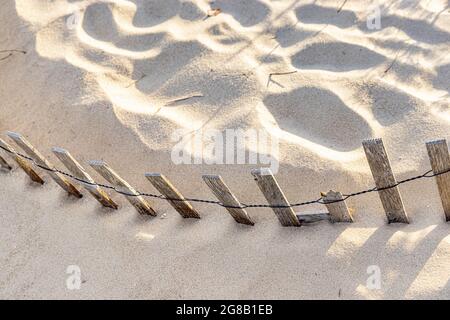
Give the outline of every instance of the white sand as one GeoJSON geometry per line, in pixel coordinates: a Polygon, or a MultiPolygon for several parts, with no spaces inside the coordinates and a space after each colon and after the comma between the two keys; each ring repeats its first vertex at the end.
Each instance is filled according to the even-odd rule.
{"type": "MultiPolygon", "coordinates": [[[[7,0],[0,12],[0,49],[27,50],[0,61],[0,129],[20,132],[62,169],[50,150],[53,145],[67,148],[82,164],[91,159],[103,159],[138,189],[155,192],[142,173],[163,172],[186,196],[214,199],[200,178],[203,173],[219,173],[244,203],[265,202],[249,172],[254,165],[174,165],[169,155],[174,143],[170,138],[175,129],[263,129],[280,139],[280,168],[277,178],[290,201],[295,202],[317,198],[321,190],[337,189],[345,193],[374,186],[361,146],[361,139],[382,137],[399,180],[429,170],[424,141],[450,137],[450,25],[448,0],[382,1],[381,30],[367,30],[366,23],[370,1],[349,0],[337,15],[341,1],[293,1],[239,0],[203,1],[159,0],[7,0]],[[203,20],[209,8],[221,8],[222,14],[203,20]],[[274,76],[268,85],[269,73],[298,71],[294,74],[274,76]],[[175,99],[199,94],[204,96],[170,104],[175,99]]],[[[376,193],[348,200],[356,221],[352,224],[319,224],[297,228],[282,228],[271,210],[247,210],[257,223],[253,228],[237,225],[223,208],[194,204],[202,216],[200,221],[185,221],[166,203],[158,201],[153,204],[163,218],[141,218],[120,195],[112,195],[122,207],[116,212],[104,211],[89,194],[80,200],[69,199],[50,178],[43,188],[29,183],[25,174],[16,168],[10,173],[0,173],[0,298],[344,298],[450,298],[450,226],[446,224],[434,180],[415,181],[400,188],[411,225],[388,225],[376,193]],[[84,281],[79,291],[66,289],[66,267],[78,264],[84,281]],[[366,288],[368,266],[377,265],[381,271],[381,290],[366,288]]],[[[303,210],[325,210],[318,205],[303,210]]],[[[88,168],[96,179],[102,180],[88,168]]]]}

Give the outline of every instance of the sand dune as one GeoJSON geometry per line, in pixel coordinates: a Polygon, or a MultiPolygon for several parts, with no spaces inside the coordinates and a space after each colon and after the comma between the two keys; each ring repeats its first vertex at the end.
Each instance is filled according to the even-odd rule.
{"type": "MultiPolygon", "coordinates": [[[[15,52],[0,61],[1,130],[19,131],[61,168],[49,149],[53,146],[65,147],[83,164],[92,159],[103,159],[140,190],[155,191],[144,177],[144,172],[164,172],[184,194],[193,197],[214,198],[200,177],[207,173],[220,174],[244,203],[266,203],[249,173],[256,165],[175,165],[171,158],[174,131],[186,129],[188,140],[203,130],[258,129],[279,141],[279,153],[270,155],[280,162],[277,179],[291,202],[318,198],[320,191],[337,189],[345,193],[374,186],[361,144],[362,139],[382,137],[389,152],[395,174],[401,179],[430,170],[424,141],[450,137],[450,14],[448,1],[380,1],[381,30],[370,30],[366,23],[373,1],[347,1],[343,7],[337,1],[191,0],[9,0],[1,9],[0,51],[10,49],[26,50],[26,54],[15,52]],[[208,9],[220,8],[220,14],[208,17],[208,9]]],[[[450,298],[449,265],[450,241],[435,183],[429,179],[400,187],[411,225],[386,225],[384,213],[376,193],[348,200],[356,223],[335,225],[325,223],[299,228],[282,228],[270,210],[248,210],[257,224],[252,228],[238,226],[222,208],[195,204],[203,219],[199,221],[183,221],[169,205],[159,200],[154,206],[163,218],[145,219],[137,216],[133,208],[123,199],[114,194],[122,208],[113,213],[100,209],[94,199],[70,200],[50,180],[43,188],[30,185],[18,168],[1,175],[0,298],[450,298]],[[66,266],[79,264],[85,281],[79,291],[66,290],[66,266]],[[367,267],[377,265],[382,271],[382,289],[371,290],[366,287],[367,267]]],[[[263,153],[258,145],[250,145],[249,152],[263,153]]],[[[325,209],[312,205],[300,210],[315,211],[325,209]]],[[[187,150],[196,158],[202,157],[195,149],[187,150]]]]}

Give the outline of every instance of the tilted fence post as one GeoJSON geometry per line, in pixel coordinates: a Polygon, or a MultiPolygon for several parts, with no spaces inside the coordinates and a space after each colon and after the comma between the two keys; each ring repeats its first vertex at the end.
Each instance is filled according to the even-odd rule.
{"type": "Polygon", "coordinates": [[[118,209],[118,205],[107,195],[105,191],[99,187],[91,177],[72,155],[66,150],[55,146],[52,150],[53,152],[69,171],[71,171],[74,176],[78,179],[89,182],[87,183],[80,181],[78,182],[99,202],[105,207],[113,208],[114,209],[118,209]]]}
{"type": "Polygon", "coordinates": [[[392,171],[388,156],[381,139],[370,139],[368,140],[364,140],[362,144],[377,188],[382,190],[377,190],[389,222],[390,223],[409,223],[407,214],[406,214],[400,193],[398,188],[396,179],[392,171]]]}
{"type": "Polygon", "coordinates": [[[140,214],[147,215],[155,216],[158,214],[156,212],[144,198],[127,182],[123,179],[112,169],[108,166],[105,162],[97,160],[90,160],[89,163],[91,167],[95,170],[104,178],[110,183],[114,185],[119,192],[122,192],[127,199],[136,209],[140,214]]]}
{"type": "Polygon", "coordinates": [[[192,206],[183,196],[164,175],[157,173],[146,173],[145,176],[158,191],[167,198],[167,200],[178,213],[184,218],[200,218],[199,214],[192,206]]]}
{"type": "Polygon", "coordinates": [[[261,191],[270,205],[275,206],[281,206],[279,207],[273,207],[272,209],[278,218],[280,222],[283,226],[302,226],[298,219],[295,213],[278,184],[270,169],[268,168],[259,168],[251,171],[261,191]]]}
{"type": "Polygon", "coordinates": [[[17,145],[21,148],[34,160],[36,164],[48,169],[47,172],[52,179],[63,189],[70,195],[72,195],[78,198],[82,198],[82,195],[78,189],[71,183],[61,174],[57,172],[55,172],[55,168],[52,163],[48,160],[35,148],[21,135],[17,133],[11,132],[6,133],[11,139],[15,141],[17,145]]]}
{"type": "Polygon", "coordinates": [[[44,184],[44,180],[40,176],[30,165],[26,160],[22,159],[10,145],[2,139],[0,139],[0,146],[6,150],[9,155],[19,166],[29,177],[31,180],[40,184],[44,184]]]}
{"type": "Polygon", "coordinates": [[[437,185],[445,215],[446,221],[450,221],[450,172],[444,173],[450,169],[450,159],[448,147],[446,140],[442,139],[442,140],[431,141],[426,143],[428,153],[431,166],[434,174],[440,174],[435,176],[437,185]]]}
{"type": "Polygon", "coordinates": [[[206,184],[221,203],[226,206],[225,208],[238,224],[239,223],[249,225],[254,225],[254,223],[247,213],[245,209],[241,208],[241,204],[228,187],[223,180],[220,175],[203,175],[202,177],[206,184]]]}

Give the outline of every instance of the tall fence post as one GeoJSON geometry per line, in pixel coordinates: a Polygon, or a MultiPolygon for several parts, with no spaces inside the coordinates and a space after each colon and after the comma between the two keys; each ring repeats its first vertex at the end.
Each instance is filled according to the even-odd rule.
{"type": "Polygon", "coordinates": [[[167,198],[167,200],[178,213],[184,218],[200,218],[199,214],[192,206],[183,196],[164,175],[157,173],[146,173],[145,176],[158,191],[167,198]]]}
{"type": "MultiPolygon", "coordinates": [[[[434,174],[437,174],[448,171],[450,168],[450,159],[448,147],[447,142],[445,139],[427,142],[426,145],[427,149],[431,166],[434,174]]],[[[450,172],[449,172],[435,176],[437,185],[445,215],[446,217],[446,221],[450,221],[450,172]]]]}
{"type": "Polygon", "coordinates": [[[273,206],[281,206],[279,207],[273,207],[272,209],[278,218],[280,222],[283,226],[302,226],[298,219],[296,215],[278,184],[270,169],[268,168],[253,169],[251,173],[254,177],[261,191],[264,195],[269,204],[273,206]]]}
{"type": "Polygon", "coordinates": [[[388,223],[409,223],[407,214],[406,214],[400,193],[397,186],[397,182],[391,168],[390,162],[386,151],[383,144],[382,139],[372,139],[364,140],[362,144],[377,188],[382,190],[377,191],[388,219],[388,223]]]}
{"type": "Polygon", "coordinates": [[[47,172],[58,185],[70,195],[72,195],[78,198],[82,198],[83,195],[79,192],[77,188],[59,173],[55,172],[55,168],[51,162],[49,161],[36,149],[21,135],[17,133],[13,132],[7,132],[7,134],[11,139],[15,141],[17,145],[21,148],[34,160],[36,164],[48,169],[47,172]]]}
{"type": "Polygon", "coordinates": [[[327,193],[323,193],[322,196],[323,201],[328,210],[330,217],[330,222],[353,222],[353,218],[341,193],[331,190],[327,193]]]}
{"type": "Polygon", "coordinates": [[[2,139],[0,139],[0,146],[5,149],[10,156],[19,166],[29,177],[31,180],[40,184],[44,184],[44,181],[36,171],[23,159],[19,156],[17,154],[15,150],[6,142],[2,139]]]}
{"type": "Polygon", "coordinates": [[[123,179],[112,169],[108,166],[105,162],[97,160],[90,160],[89,163],[91,167],[95,170],[110,183],[114,185],[119,192],[124,193],[124,195],[127,199],[136,209],[140,214],[156,216],[156,212],[144,198],[129,184],[123,179]]]}
{"type": "Polygon", "coordinates": [[[245,210],[241,208],[241,204],[228,187],[223,180],[220,175],[203,175],[202,177],[206,184],[221,203],[226,206],[225,208],[238,224],[239,223],[249,225],[254,225],[254,223],[245,210]]]}
{"type": "Polygon", "coordinates": [[[118,205],[99,187],[91,177],[85,170],[67,150],[57,147],[53,147],[52,150],[53,152],[69,171],[77,178],[89,182],[86,183],[79,181],[80,184],[99,202],[105,207],[113,208],[114,209],[118,209],[118,205]]]}

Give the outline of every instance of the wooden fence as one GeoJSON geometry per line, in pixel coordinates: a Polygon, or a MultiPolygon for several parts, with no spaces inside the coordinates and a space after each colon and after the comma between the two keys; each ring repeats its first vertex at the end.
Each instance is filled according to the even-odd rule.
{"type": "MultiPolygon", "coordinates": [[[[218,201],[195,199],[186,199],[174,185],[161,173],[146,173],[145,176],[161,194],[152,196],[166,200],[184,218],[201,218],[200,214],[189,202],[202,202],[217,204],[225,208],[237,223],[254,226],[254,222],[245,208],[254,207],[271,207],[282,226],[297,226],[326,219],[332,222],[353,222],[353,218],[347,206],[345,199],[351,196],[342,196],[341,192],[333,191],[322,193],[320,201],[310,201],[325,204],[327,213],[297,214],[287,199],[270,169],[262,168],[250,172],[269,205],[243,205],[237,198],[219,175],[203,175],[203,179],[218,201]]],[[[29,177],[34,183],[43,184],[44,180],[38,170],[43,168],[55,182],[70,195],[79,198],[83,196],[79,188],[80,185],[103,206],[118,210],[118,205],[107,193],[104,189],[109,189],[126,197],[139,214],[156,216],[157,212],[150,201],[141,193],[136,190],[107,164],[97,160],[89,161],[89,165],[112,185],[98,184],[67,150],[57,147],[52,148],[52,151],[70,173],[59,170],[29,142],[19,133],[7,132],[8,137],[27,155],[18,152],[4,140],[0,138],[0,147],[29,177]]],[[[369,139],[362,142],[365,154],[375,182],[376,188],[352,194],[352,196],[373,191],[378,193],[389,223],[409,223],[398,186],[401,183],[424,177],[430,177],[425,174],[398,182],[392,170],[388,155],[381,139],[369,139]]],[[[431,166],[430,172],[435,177],[446,220],[450,222],[450,157],[446,140],[442,139],[425,143],[431,166]]],[[[13,167],[0,155],[0,167],[9,171],[13,167]]]]}

